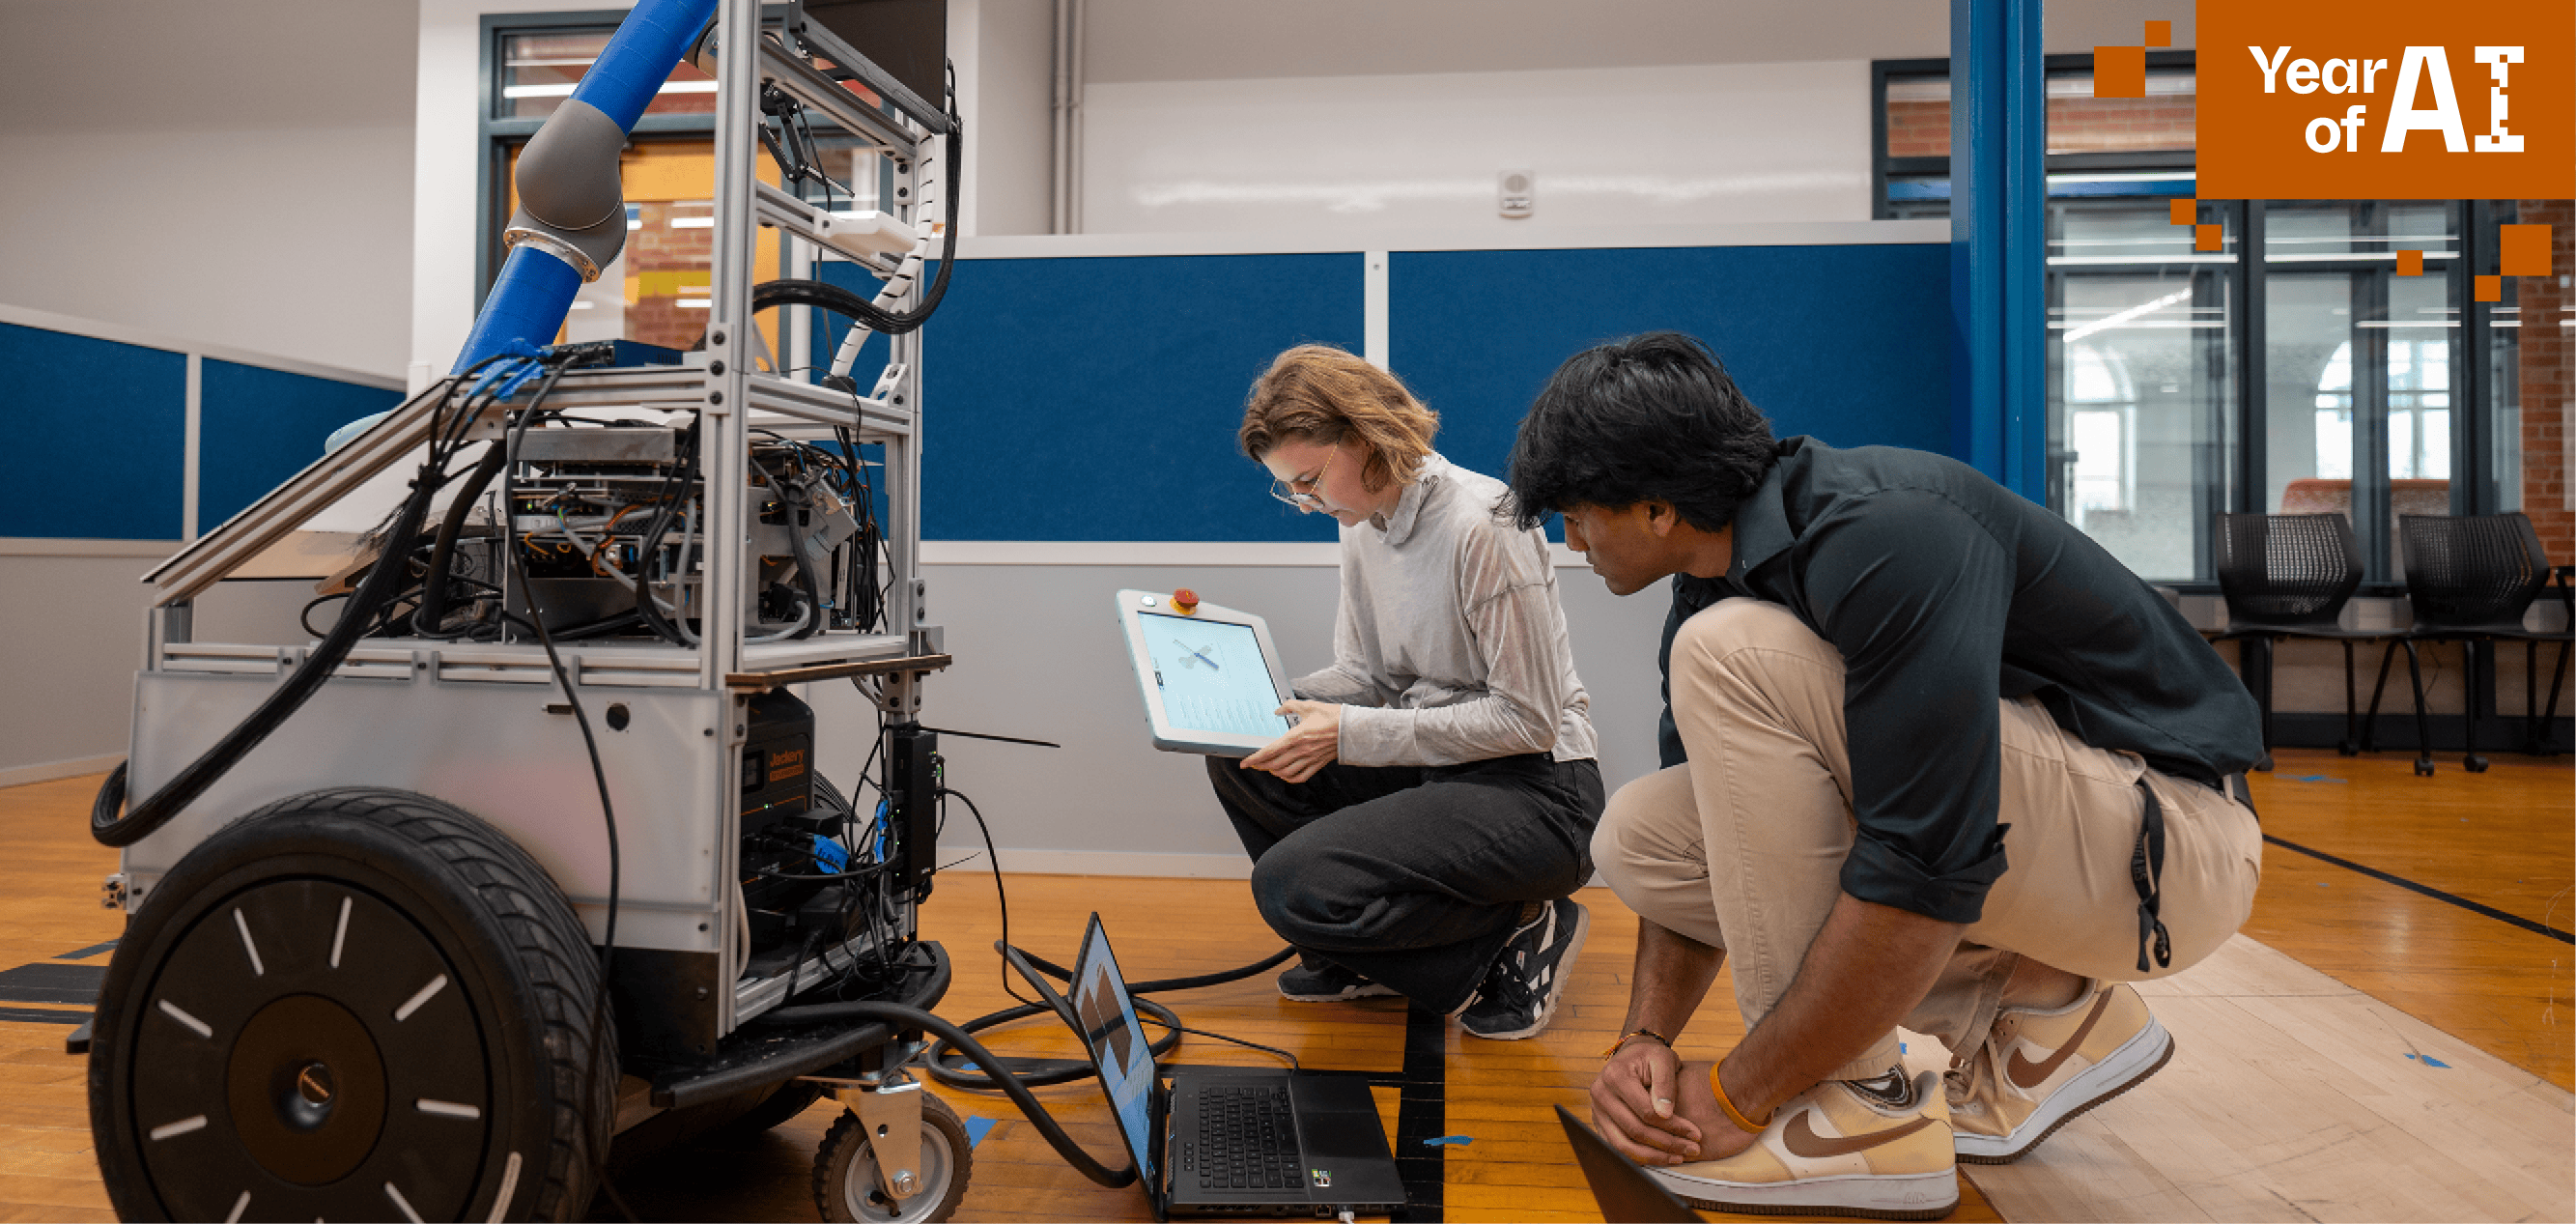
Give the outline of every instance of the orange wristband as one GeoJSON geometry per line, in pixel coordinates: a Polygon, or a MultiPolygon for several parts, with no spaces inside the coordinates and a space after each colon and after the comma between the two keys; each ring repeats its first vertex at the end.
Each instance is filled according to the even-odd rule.
{"type": "Polygon", "coordinates": [[[1766,1128],[1764,1124],[1751,1121],[1731,1102],[1720,1081],[1721,1062],[1713,1064],[1708,1077],[1712,1092],[1721,1109],[1731,1122],[1744,1132],[1759,1136],[1766,1128]]]}

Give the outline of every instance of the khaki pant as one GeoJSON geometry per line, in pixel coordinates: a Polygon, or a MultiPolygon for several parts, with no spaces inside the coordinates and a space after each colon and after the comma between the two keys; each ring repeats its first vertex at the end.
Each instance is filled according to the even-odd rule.
{"type": "MultiPolygon", "coordinates": [[[[1738,1007],[1749,1030],[1777,1005],[1840,894],[1839,872],[1855,838],[1841,654],[1780,605],[1735,597],[1705,609],[1682,626],[1671,654],[1669,691],[1689,762],[1637,779],[1614,794],[1595,833],[1592,855],[1613,889],[1640,915],[1678,934],[1728,950],[1738,1007]]],[[[2259,878],[2262,839],[2253,813],[2215,789],[2153,771],[2133,755],[2094,748],[2060,729],[2035,698],[2002,703],[2000,811],[2009,863],[1935,985],[1902,1024],[1963,1054],[1973,1049],[1995,1016],[2002,989],[2023,956],[2083,976],[2115,981],[2159,977],[2196,964],[2231,936],[2249,914],[2259,878]],[[2171,966],[2138,973],[2138,899],[2129,869],[2142,818],[2141,778],[2159,799],[2167,831],[2160,912],[2172,938],[2171,966]]],[[[1898,1063],[1893,1032],[1832,1078],[1869,1078],[1898,1063]]]]}

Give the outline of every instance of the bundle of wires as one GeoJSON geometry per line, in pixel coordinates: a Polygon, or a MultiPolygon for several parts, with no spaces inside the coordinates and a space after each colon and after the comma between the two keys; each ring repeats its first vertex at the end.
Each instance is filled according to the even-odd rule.
{"type": "MultiPolygon", "coordinates": [[[[355,592],[339,621],[311,650],[302,664],[247,718],[153,794],[125,811],[125,765],[112,772],[94,802],[91,828],[94,838],[107,846],[128,846],[157,830],[208,789],[302,706],[345,658],[360,636],[384,623],[387,609],[410,582],[409,558],[436,493],[457,474],[450,469],[468,444],[466,434],[480,415],[515,392],[530,378],[549,369],[537,349],[502,354],[475,363],[450,381],[431,419],[429,452],[406,497],[381,533],[385,548],[355,592]]],[[[497,458],[488,456],[478,472],[497,467],[497,458]]]]}

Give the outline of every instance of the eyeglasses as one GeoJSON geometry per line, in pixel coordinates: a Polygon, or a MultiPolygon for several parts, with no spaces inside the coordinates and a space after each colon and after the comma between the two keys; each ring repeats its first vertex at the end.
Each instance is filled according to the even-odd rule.
{"type": "Polygon", "coordinates": [[[1319,490],[1334,458],[1338,455],[1339,447],[1334,446],[1325,461],[1311,478],[1292,481],[1273,480],[1270,492],[1275,499],[1295,507],[1302,512],[1320,512],[1325,508],[1317,492],[1300,490],[1298,486],[1304,486],[1305,490],[1319,490]]]}

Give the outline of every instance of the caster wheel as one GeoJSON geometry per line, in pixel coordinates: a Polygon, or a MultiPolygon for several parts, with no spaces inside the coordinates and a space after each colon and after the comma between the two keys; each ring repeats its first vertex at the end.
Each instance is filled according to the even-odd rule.
{"type": "Polygon", "coordinates": [[[185,856],[131,920],[101,988],[87,1073],[93,1143],[114,1208],[123,1219],[574,1219],[587,1207],[612,1120],[617,1058],[593,947],[560,890],[519,846],[466,813],[425,796],[344,788],[280,801],[220,831],[185,856]]]}
{"type": "Polygon", "coordinates": [[[817,1155],[812,1186],[824,1220],[839,1222],[933,1222],[949,1220],[962,1199],[972,1174],[972,1153],[963,1123],[947,1103],[924,1092],[922,1104],[920,1159],[921,1192],[908,1199],[895,1199],[883,1189],[863,1125],[855,1113],[845,1111],[829,1131],[817,1155]]]}
{"type": "Polygon", "coordinates": [[[2463,764],[2465,769],[2473,773],[2482,773],[2487,771],[2490,763],[2486,757],[2473,754],[2465,757],[2463,764]]]}
{"type": "Polygon", "coordinates": [[[2435,772],[2435,763],[2429,760],[2418,759],[2413,765],[2414,773],[2418,776],[2433,776],[2435,772]]]}
{"type": "Polygon", "coordinates": [[[2336,749],[2340,756],[2349,757],[2359,756],[2360,750],[2359,745],[2350,739],[2337,742],[2336,749]]]}

